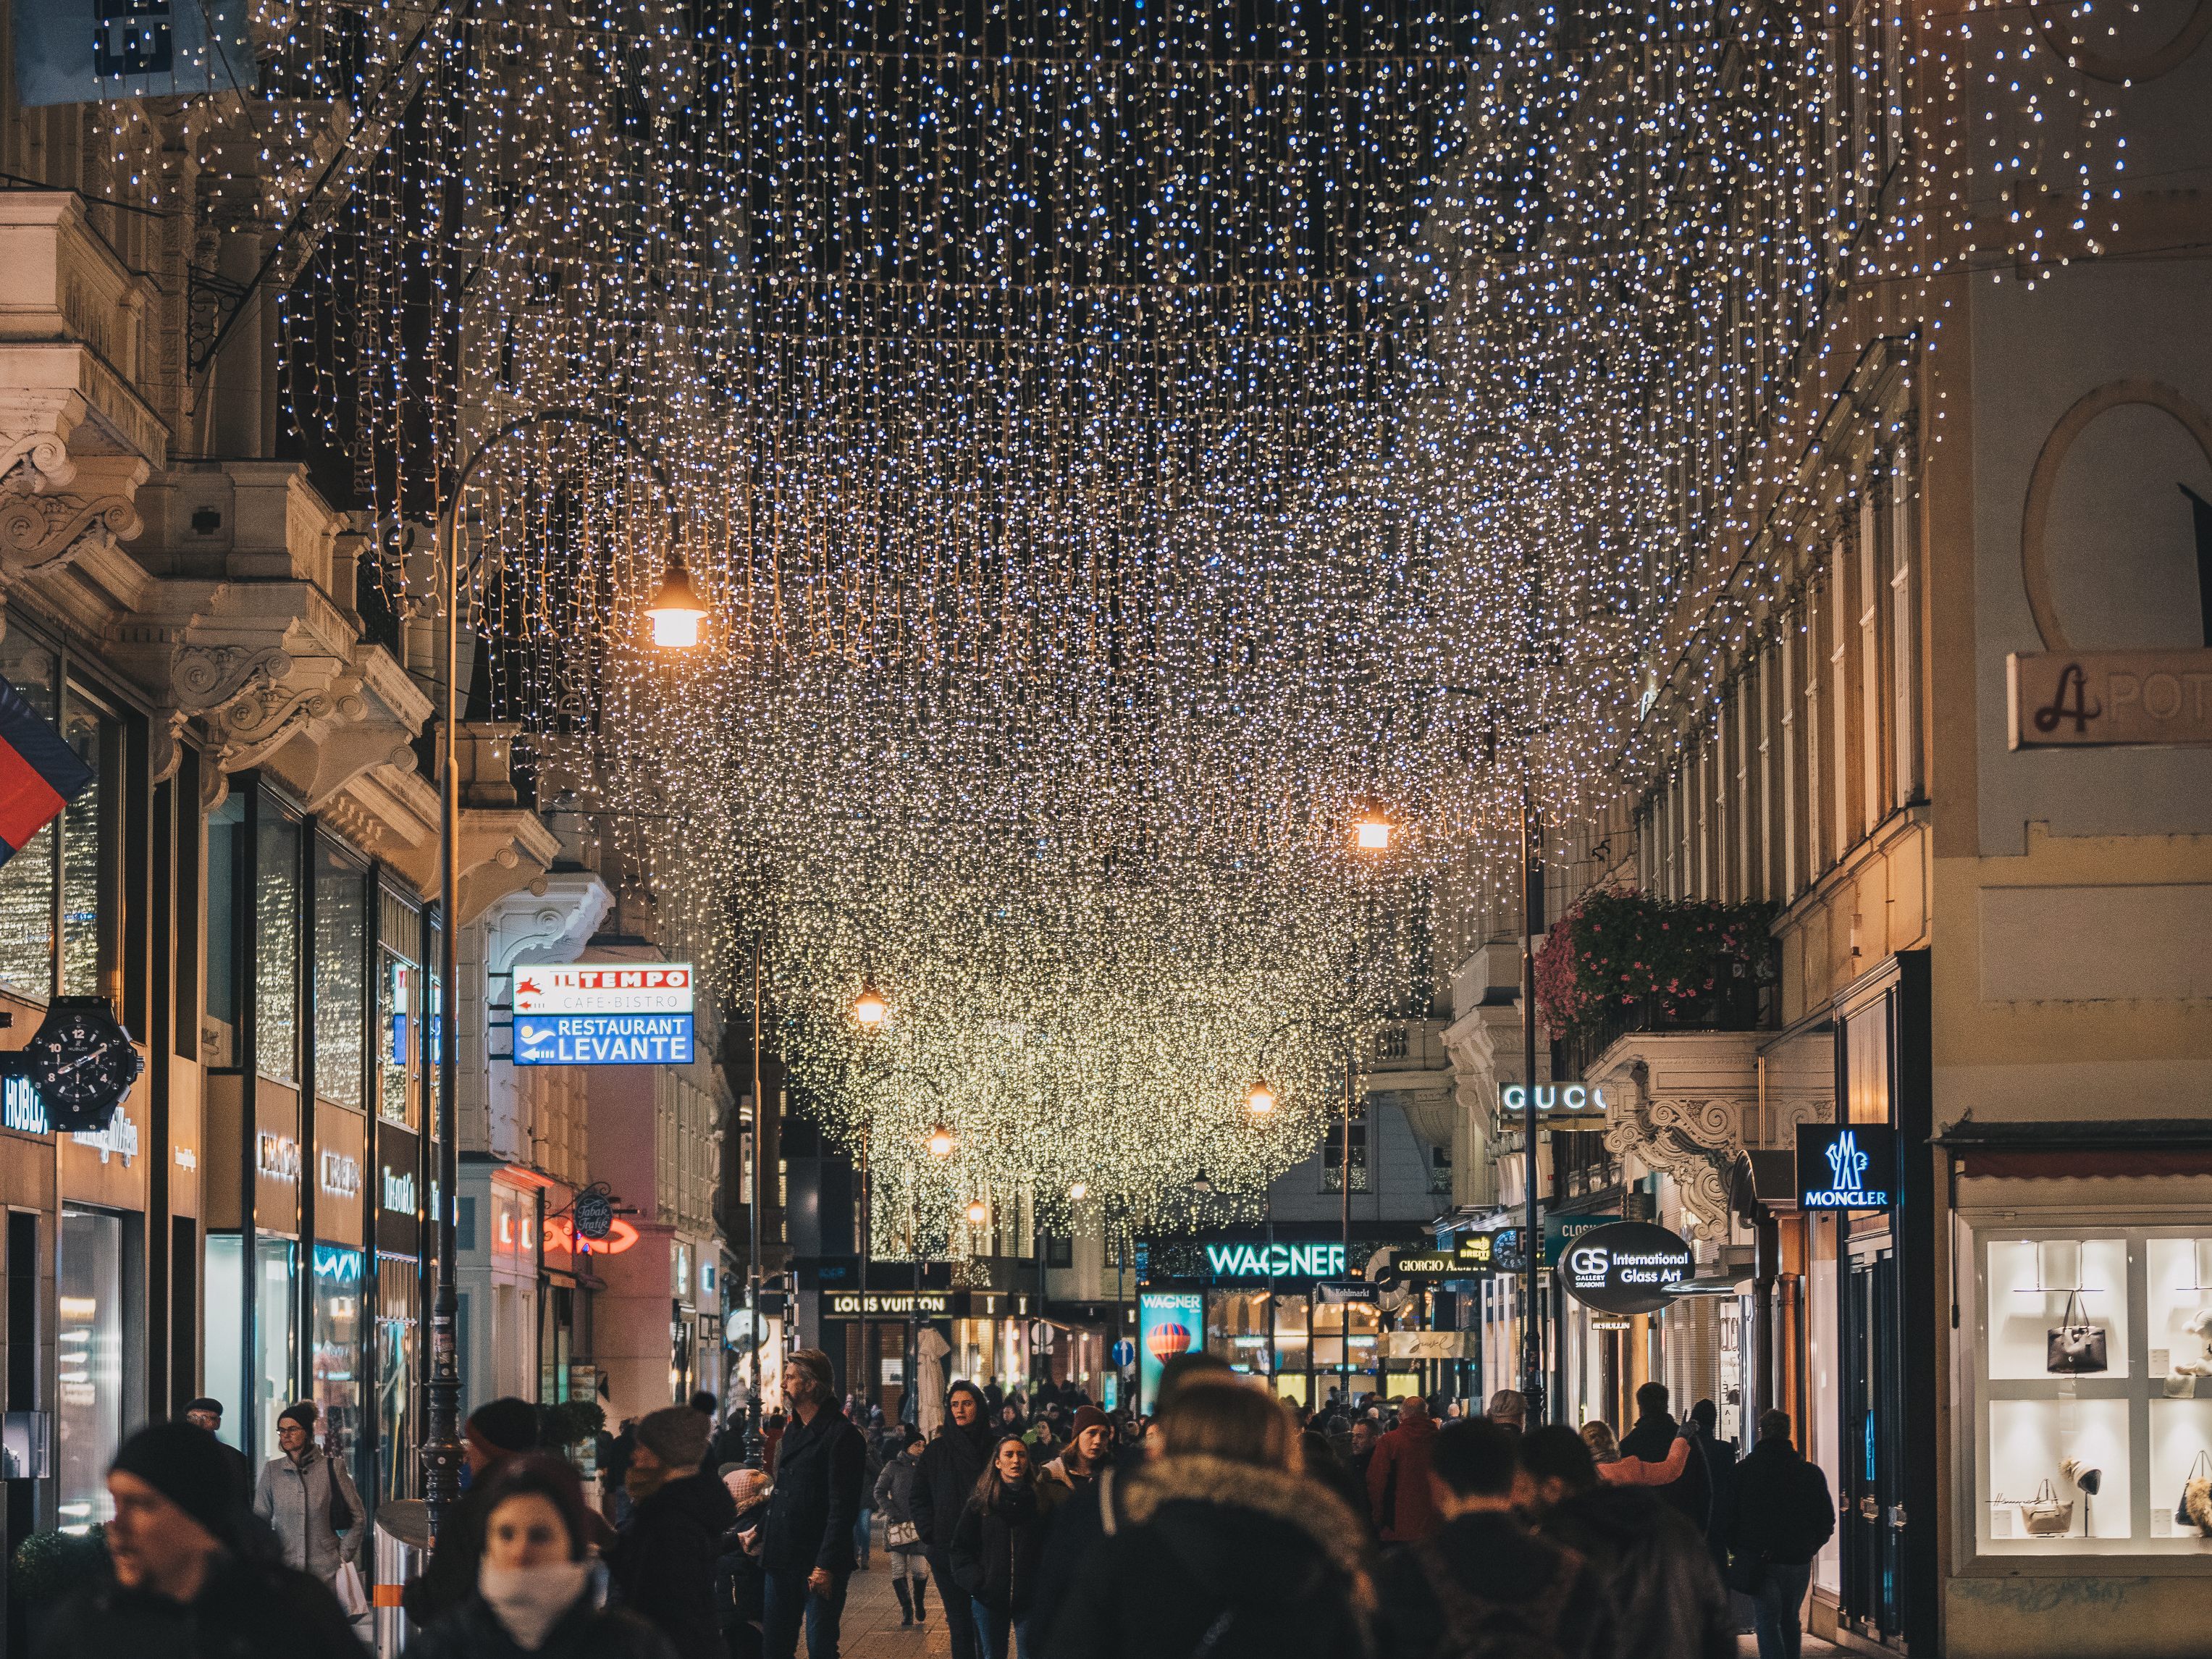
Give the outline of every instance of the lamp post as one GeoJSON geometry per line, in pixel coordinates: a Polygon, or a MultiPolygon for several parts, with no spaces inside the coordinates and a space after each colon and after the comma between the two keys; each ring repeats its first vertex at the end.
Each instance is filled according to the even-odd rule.
{"type": "Polygon", "coordinates": [[[1543,1240],[1539,1207],[1538,1111],[1536,1103],[1535,972],[1534,957],[1533,817],[1527,769],[1524,763],[1519,805],[1522,930],[1522,1005],[1524,1068],[1522,1123],[1526,1163],[1526,1216],[1523,1246],[1525,1286],[1522,1352],[1522,1386],[1531,1428],[1546,1421],[1545,1347],[1540,1306],[1543,1240]]]}
{"type": "MultiPolygon", "coordinates": [[[[490,453],[513,436],[544,426],[580,426],[615,439],[643,459],[660,486],[665,501],[673,501],[667,477],[653,452],[625,428],[586,410],[555,408],[509,420],[478,443],[460,469],[440,516],[444,679],[441,737],[441,973],[437,1146],[436,1288],[428,1324],[431,1335],[428,1427],[422,1455],[426,1507],[434,1540],[449,1509],[459,1498],[463,1455],[459,1438],[461,1382],[456,1335],[459,1307],[457,1284],[458,1133],[455,1111],[458,1015],[458,854],[459,799],[458,752],[459,600],[461,591],[458,520],[469,483],[490,453]]],[[[703,607],[692,589],[680,556],[672,549],[670,564],[648,611],[655,645],[682,650],[697,646],[703,607]]]]}

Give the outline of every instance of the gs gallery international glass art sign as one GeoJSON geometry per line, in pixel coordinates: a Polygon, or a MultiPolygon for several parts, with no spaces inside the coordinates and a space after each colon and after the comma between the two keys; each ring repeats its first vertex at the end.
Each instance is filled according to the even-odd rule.
{"type": "Polygon", "coordinates": [[[1796,1181],[1801,1210],[1886,1210],[1893,1206],[1897,1162],[1896,1132],[1887,1125],[1853,1124],[1801,1125],[1797,1130],[1796,1181]]]}
{"type": "Polygon", "coordinates": [[[693,1060],[693,975],[691,964],[598,963],[518,966],[514,975],[514,1062],[518,1066],[580,1065],[685,1065],[693,1060]]]}
{"type": "Polygon", "coordinates": [[[1560,1255],[1557,1272],[1562,1286],[1576,1298],[1599,1312],[1624,1316],[1657,1311],[1669,1302],[1668,1287],[1688,1281],[1693,1275],[1693,1254],[1688,1243],[1668,1230],[1644,1222],[1619,1222],[1589,1231],[1571,1242],[1560,1255]]]}

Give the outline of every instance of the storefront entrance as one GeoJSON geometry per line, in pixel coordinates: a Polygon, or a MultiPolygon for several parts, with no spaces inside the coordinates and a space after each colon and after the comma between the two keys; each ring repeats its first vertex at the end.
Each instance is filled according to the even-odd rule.
{"type": "Polygon", "coordinates": [[[1838,1540],[1841,1557],[1841,1616],[1859,1635],[1894,1643],[1902,1635],[1905,1574],[1903,1424],[1905,1416],[1896,1256],[1886,1241],[1871,1246],[1853,1241],[1843,1309],[1841,1419],[1843,1455],[1838,1540]]]}

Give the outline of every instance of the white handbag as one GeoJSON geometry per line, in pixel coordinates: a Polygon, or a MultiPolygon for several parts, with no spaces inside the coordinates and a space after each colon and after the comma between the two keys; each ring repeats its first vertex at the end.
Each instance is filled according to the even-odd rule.
{"type": "Polygon", "coordinates": [[[332,1589],[349,1618],[358,1618],[367,1615],[372,1609],[372,1604],[361,1571],[355,1563],[349,1561],[340,1563],[332,1582],[332,1589]]]}

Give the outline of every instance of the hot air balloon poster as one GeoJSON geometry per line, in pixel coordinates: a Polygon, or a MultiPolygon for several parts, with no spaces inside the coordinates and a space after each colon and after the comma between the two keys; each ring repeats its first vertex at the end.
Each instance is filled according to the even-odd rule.
{"type": "Polygon", "coordinates": [[[1149,1413],[1155,1407],[1164,1363],[1177,1354],[1203,1346],[1204,1304],[1202,1293],[1146,1291],[1139,1295],[1139,1410],[1149,1413]]]}

